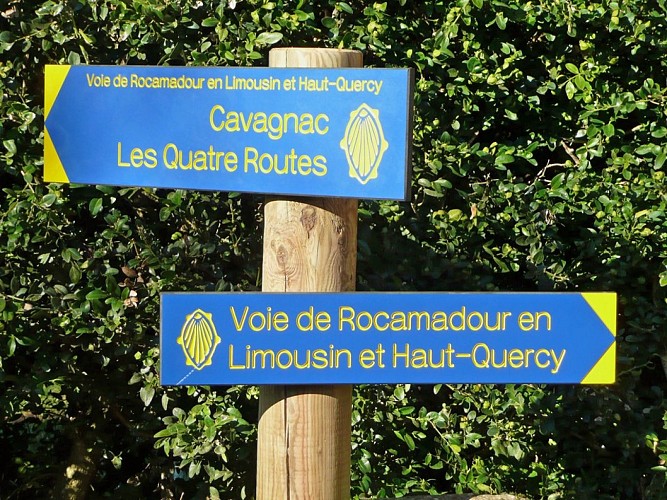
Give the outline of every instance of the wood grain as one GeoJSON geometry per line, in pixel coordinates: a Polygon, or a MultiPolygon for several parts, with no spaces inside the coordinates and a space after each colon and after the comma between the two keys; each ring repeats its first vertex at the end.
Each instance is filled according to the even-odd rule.
{"type": "Polygon", "coordinates": [[[267,199],[264,210],[265,219],[262,290],[269,292],[330,292],[353,291],[355,287],[356,275],[357,215],[357,200],[324,198],[304,200],[267,199]]]}
{"type": "Polygon", "coordinates": [[[269,66],[274,67],[317,67],[321,68],[334,67],[361,67],[363,64],[363,57],[361,52],[354,50],[338,49],[316,48],[289,48],[276,48],[271,50],[269,54],[269,66]]]}

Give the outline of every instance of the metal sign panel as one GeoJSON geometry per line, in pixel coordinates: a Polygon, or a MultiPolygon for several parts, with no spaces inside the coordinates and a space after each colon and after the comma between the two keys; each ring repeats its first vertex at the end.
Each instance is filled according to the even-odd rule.
{"type": "Polygon", "coordinates": [[[161,301],[161,384],[166,385],[304,384],[411,383],[558,383],[591,384],[614,383],[615,372],[616,293],[365,293],[279,293],[162,293],[161,301]]]}
{"type": "Polygon", "coordinates": [[[45,181],[144,187],[197,189],[309,196],[323,196],[377,199],[407,199],[409,188],[413,73],[408,69],[308,69],[105,66],[48,66],[45,70],[45,181]]]}

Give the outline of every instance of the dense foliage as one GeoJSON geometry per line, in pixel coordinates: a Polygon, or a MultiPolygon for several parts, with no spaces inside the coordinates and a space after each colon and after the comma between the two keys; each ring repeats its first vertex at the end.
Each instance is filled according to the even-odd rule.
{"type": "Polygon", "coordinates": [[[362,49],[367,66],[416,68],[413,190],[411,203],[363,202],[360,207],[358,288],[373,290],[611,290],[619,292],[618,382],[610,387],[496,386],[364,386],[356,388],[354,401],[352,495],[386,497],[418,492],[518,492],[533,498],[664,498],[667,494],[667,405],[664,400],[667,362],[667,180],[667,2],[663,0],[554,0],[550,1],[446,0],[374,2],[227,0],[4,0],[0,5],[0,315],[0,489],[4,498],[44,498],[67,491],[72,499],[89,490],[94,497],[143,498],[252,497],[258,393],[255,387],[162,389],[157,380],[159,291],[166,290],[256,290],[261,266],[261,198],[234,194],[50,184],[43,183],[43,70],[44,64],[265,65],[271,46],[322,46],[362,49]]]}

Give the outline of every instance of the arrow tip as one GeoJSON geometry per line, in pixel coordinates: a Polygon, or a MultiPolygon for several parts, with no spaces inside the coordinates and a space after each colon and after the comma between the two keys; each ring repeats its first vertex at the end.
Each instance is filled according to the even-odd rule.
{"type": "Polygon", "coordinates": [[[616,352],[616,343],[614,341],[602,357],[598,361],[580,383],[584,384],[612,384],[615,382],[616,352]]]}
{"type": "Polygon", "coordinates": [[[69,183],[70,182],[49,133],[45,127],[44,142],[44,181],[46,182],[69,183]]]}
{"type": "Polygon", "coordinates": [[[592,292],[580,294],[615,338],[616,335],[616,306],[617,302],[616,293],[612,292],[592,292]]]}
{"type": "Polygon", "coordinates": [[[46,121],[70,69],[70,65],[46,65],[45,70],[45,99],[44,118],[46,121]]]}

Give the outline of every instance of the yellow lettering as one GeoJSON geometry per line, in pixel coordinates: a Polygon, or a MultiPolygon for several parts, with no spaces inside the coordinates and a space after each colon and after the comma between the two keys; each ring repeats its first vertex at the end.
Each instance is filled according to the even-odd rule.
{"type": "Polygon", "coordinates": [[[284,312],[280,311],[274,314],[273,321],[273,329],[280,332],[285,331],[288,327],[288,315],[284,312]]]}
{"type": "Polygon", "coordinates": [[[509,365],[513,368],[519,368],[525,365],[528,366],[527,360],[527,351],[524,355],[524,351],[517,349],[513,349],[509,351],[508,356],[509,365]]]}
{"type": "Polygon", "coordinates": [[[412,350],[410,364],[412,368],[422,368],[427,367],[426,358],[426,351],[419,348],[412,350]]]}
{"type": "Polygon", "coordinates": [[[425,312],[410,311],[408,314],[408,330],[422,330],[422,318],[425,322],[425,329],[430,330],[430,317],[429,313],[425,312]],[[416,328],[413,324],[413,320],[416,320],[416,328]]]}
{"type": "Polygon", "coordinates": [[[477,343],[473,348],[471,353],[473,365],[477,368],[489,368],[490,364],[489,362],[490,358],[490,353],[489,349],[487,345],[483,343],[477,343]],[[482,350],[482,356],[481,360],[478,359],[478,350],[482,350]]]}
{"type": "Polygon", "coordinates": [[[252,361],[252,367],[254,368],[258,366],[257,360],[258,356],[260,359],[261,369],[266,369],[268,359],[270,368],[275,368],[275,355],[274,351],[269,349],[270,350],[253,350],[252,352],[253,356],[252,361]]]}
{"type": "Polygon", "coordinates": [[[465,319],[466,315],[466,309],[464,305],[461,310],[462,311],[458,311],[452,312],[449,316],[449,324],[451,329],[455,331],[461,331],[465,329],[466,323],[465,319]],[[458,326],[453,323],[455,319],[459,320],[458,326]]]}
{"type": "Polygon", "coordinates": [[[409,366],[409,360],[410,344],[404,344],[405,351],[398,351],[397,345],[393,343],[393,349],[392,364],[395,369],[398,363],[398,360],[402,358],[407,369],[409,366]]]}
{"type": "Polygon", "coordinates": [[[371,349],[365,349],[360,352],[359,357],[359,363],[361,367],[365,369],[372,368],[375,364],[375,352],[371,349]]]}
{"type": "Polygon", "coordinates": [[[329,117],[325,114],[318,114],[316,118],[315,119],[315,128],[318,135],[325,135],[329,130],[329,126],[327,125],[323,127],[320,124],[321,120],[327,123],[329,122],[329,117]]]}
{"type": "Polygon", "coordinates": [[[356,324],[360,331],[367,331],[373,326],[373,322],[372,317],[369,312],[365,311],[361,311],[356,317],[356,324]],[[362,317],[366,324],[362,324],[362,317]]]}
{"type": "Polygon", "coordinates": [[[381,368],[385,368],[385,365],[383,361],[383,354],[385,353],[385,349],[384,349],[382,344],[378,344],[378,346],[376,350],[377,356],[378,367],[381,368]]]}
{"type": "Polygon", "coordinates": [[[467,327],[469,330],[476,331],[480,330],[484,325],[484,320],[482,316],[479,312],[473,311],[467,317],[467,327]],[[477,318],[477,324],[474,326],[471,320],[473,317],[477,318]]]}
{"type": "MultiPolygon", "coordinates": [[[[244,365],[240,365],[234,364],[234,348],[233,344],[230,344],[228,349],[229,353],[228,357],[229,361],[229,369],[231,370],[235,370],[244,369],[247,367],[244,365]]],[[[248,345],[247,348],[249,347],[248,345]]]]}
{"type": "Polygon", "coordinates": [[[557,374],[564,359],[565,353],[566,355],[566,351],[567,350],[563,349],[559,357],[556,357],[556,353],[552,350],[551,351],[552,357],[554,361],[554,367],[551,371],[552,374],[557,374]]]}
{"type": "Polygon", "coordinates": [[[519,315],[518,320],[519,328],[523,331],[528,331],[533,329],[534,323],[534,319],[531,313],[527,312],[523,312],[519,315]]]}
{"type": "Polygon", "coordinates": [[[157,165],[157,153],[155,149],[150,148],[146,150],[145,155],[145,161],[144,163],[147,168],[155,168],[157,165]]]}
{"type": "MultiPolygon", "coordinates": [[[[225,131],[230,132],[253,132],[259,134],[266,134],[271,140],[279,140],[286,134],[290,132],[295,134],[308,135],[316,134],[321,135],[327,134],[329,130],[329,119],[328,115],[321,113],[314,117],[311,113],[296,114],[292,112],[286,113],[272,113],[268,115],[261,111],[247,113],[234,111],[227,112],[221,104],[215,104],[209,112],[209,123],[212,129],[217,132],[225,131]]],[[[206,85],[210,90],[222,85],[222,80],[209,78],[206,85]]]]}
{"type": "Polygon", "coordinates": [[[229,132],[237,132],[241,130],[239,126],[239,114],[233,111],[228,113],[228,119],[224,123],[223,129],[224,127],[229,132]]]}
{"type": "Polygon", "coordinates": [[[234,325],[237,331],[241,331],[245,323],[249,308],[247,305],[244,310],[239,322],[234,306],[230,306],[230,311],[234,325]]]}
{"type": "Polygon", "coordinates": [[[374,325],[375,323],[375,328],[379,331],[386,331],[389,326],[389,315],[388,313],[383,311],[379,311],[374,315],[373,320],[374,325]],[[387,320],[383,325],[379,324],[378,320],[381,316],[387,320]]]}
{"type": "Polygon", "coordinates": [[[278,368],[282,369],[286,369],[292,366],[293,362],[292,353],[285,349],[278,351],[275,358],[278,368]],[[282,356],[287,356],[287,361],[282,363],[281,358],[282,356]]]}
{"type": "Polygon", "coordinates": [[[338,330],[343,332],[344,324],[347,323],[351,331],[355,331],[355,326],[353,320],[355,315],[355,311],[352,307],[346,306],[340,306],[339,309],[339,325],[338,330]]]}
{"type": "Polygon", "coordinates": [[[391,316],[391,331],[403,331],[407,329],[407,325],[406,316],[404,312],[400,311],[394,311],[391,316]]]}
{"type": "Polygon", "coordinates": [[[535,364],[540,368],[546,368],[550,365],[550,361],[548,359],[545,363],[540,361],[540,356],[543,355],[549,356],[550,354],[548,350],[546,349],[538,349],[535,354],[535,364]]]}
{"type": "Polygon", "coordinates": [[[122,143],[118,141],[117,146],[117,163],[119,167],[129,167],[131,163],[121,161],[122,155],[122,143]]]}
{"type": "Polygon", "coordinates": [[[212,129],[217,132],[222,131],[225,127],[225,123],[224,118],[222,121],[218,122],[215,121],[215,116],[214,116],[216,112],[222,115],[226,114],[225,113],[225,109],[220,105],[215,104],[211,109],[209,116],[209,122],[212,129]]]}
{"type": "Polygon", "coordinates": [[[432,316],[431,327],[434,331],[441,331],[448,330],[447,316],[444,312],[440,311],[435,311],[432,316]]]}
{"type": "Polygon", "coordinates": [[[540,321],[543,317],[546,321],[546,329],[551,332],[551,315],[547,312],[537,312],[535,316],[535,330],[539,330],[540,328],[540,321]]]}
{"type": "Polygon", "coordinates": [[[301,175],[309,175],[311,171],[312,162],[311,158],[307,155],[301,155],[298,159],[298,170],[301,175]]]}
{"type": "Polygon", "coordinates": [[[315,175],[320,177],[326,175],[327,171],[326,158],[322,155],[318,155],[313,158],[313,165],[314,167],[313,172],[315,175]]]}
{"type": "Polygon", "coordinates": [[[238,166],[238,156],[233,152],[228,152],[224,158],[224,168],[229,172],[233,172],[237,170],[238,166]]]}
{"type": "MultiPolygon", "coordinates": [[[[351,368],[352,364],[352,356],[351,352],[347,349],[337,349],[336,352],[335,362],[335,366],[337,369],[340,365],[340,359],[343,355],[347,357],[347,368],[351,368]]],[[[334,346],[330,346],[331,349],[334,346]]]]}
{"type": "Polygon", "coordinates": [[[322,311],[317,314],[315,318],[315,326],[318,331],[326,331],[330,328],[331,324],[331,317],[326,311],[322,311]]]}

